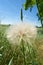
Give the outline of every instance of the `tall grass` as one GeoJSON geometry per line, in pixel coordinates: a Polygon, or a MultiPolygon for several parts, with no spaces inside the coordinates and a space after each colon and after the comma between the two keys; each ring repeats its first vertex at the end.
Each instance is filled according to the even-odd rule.
{"type": "MultiPolygon", "coordinates": [[[[42,62],[43,58],[41,58],[41,56],[43,56],[43,55],[40,55],[40,52],[41,51],[40,48],[39,48],[41,44],[43,44],[43,41],[41,41],[43,39],[43,36],[41,37],[42,34],[40,34],[37,36],[36,41],[34,42],[37,45],[37,49],[36,49],[36,46],[33,45],[31,46],[31,45],[29,45],[29,43],[24,44],[26,42],[22,39],[21,42],[20,42],[21,44],[18,46],[18,45],[15,45],[15,47],[12,49],[12,46],[10,45],[10,43],[4,35],[6,28],[8,28],[8,26],[2,26],[0,27],[0,65],[43,65],[43,62],[42,62]],[[41,37],[41,38],[40,38],[41,37]],[[40,56],[40,57],[39,56],[40,56]]],[[[42,53],[42,52],[41,52],[42,53]]]]}

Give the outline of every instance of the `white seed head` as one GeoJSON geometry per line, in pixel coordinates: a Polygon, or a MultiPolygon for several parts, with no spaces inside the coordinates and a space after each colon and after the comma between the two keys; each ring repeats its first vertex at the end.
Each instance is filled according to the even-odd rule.
{"type": "Polygon", "coordinates": [[[19,45],[22,38],[25,42],[27,42],[32,43],[29,41],[32,41],[36,38],[37,30],[35,26],[33,25],[28,24],[30,23],[20,23],[18,24],[17,24],[10,26],[8,30],[6,32],[7,39],[9,40],[12,45],[16,45],[15,44],[19,45]]]}

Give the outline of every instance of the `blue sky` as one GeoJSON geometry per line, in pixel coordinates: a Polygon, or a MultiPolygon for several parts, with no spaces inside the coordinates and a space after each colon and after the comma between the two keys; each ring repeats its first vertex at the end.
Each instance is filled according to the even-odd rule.
{"type": "MultiPolygon", "coordinates": [[[[14,24],[20,22],[21,22],[20,15],[20,9],[22,8],[22,4],[26,1],[24,0],[0,0],[0,19],[2,24],[14,24]]],[[[26,12],[23,8],[23,22],[28,22],[35,25],[40,25],[40,21],[38,21],[38,19],[36,15],[37,11],[36,5],[35,7],[34,5],[32,12],[29,11],[29,8],[26,12]]]]}

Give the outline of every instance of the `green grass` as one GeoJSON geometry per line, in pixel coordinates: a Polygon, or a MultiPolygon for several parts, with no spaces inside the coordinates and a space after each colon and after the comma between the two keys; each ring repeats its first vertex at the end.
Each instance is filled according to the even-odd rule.
{"type": "Polygon", "coordinates": [[[12,50],[10,45],[7,39],[6,38],[5,36],[4,38],[4,34],[7,27],[8,29],[8,26],[4,25],[0,25],[0,54],[2,54],[2,56],[0,56],[0,65],[8,65],[9,62],[12,57],[12,50]]]}
{"type": "MultiPolygon", "coordinates": [[[[16,61],[14,61],[12,62],[13,59],[12,58],[13,58],[13,56],[17,56],[17,52],[19,54],[19,51],[18,50],[19,50],[19,48],[18,49],[16,49],[16,54],[15,53],[14,54],[10,44],[9,44],[9,42],[6,37],[4,36],[4,33],[5,33],[6,29],[9,27],[9,25],[0,25],[0,65],[22,65],[22,57],[20,57],[19,61],[17,61],[17,58],[16,57],[14,57],[14,60],[16,59],[16,61]],[[13,63],[16,62],[17,64],[13,63]],[[20,63],[17,62],[20,62],[20,63]],[[11,63],[12,62],[12,64],[11,63]],[[21,64],[20,63],[21,63],[21,64]]],[[[43,46],[43,33],[42,33],[43,28],[39,28],[37,29],[38,30],[37,38],[36,37],[35,44],[37,45],[37,50],[39,55],[39,58],[38,58],[41,63],[40,65],[43,65],[43,53],[42,50],[43,50],[43,47],[42,47],[43,46]]],[[[29,64],[29,65],[32,65],[32,64],[29,64]]],[[[39,65],[39,64],[36,64],[36,65],[39,65]]],[[[37,53],[36,53],[37,54],[37,53]]],[[[35,65],[35,64],[34,64],[35,65]]]]}

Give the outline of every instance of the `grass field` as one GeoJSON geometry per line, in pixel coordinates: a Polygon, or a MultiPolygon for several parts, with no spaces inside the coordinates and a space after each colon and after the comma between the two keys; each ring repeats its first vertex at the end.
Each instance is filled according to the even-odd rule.
{"type": "MultiPolygon", "coordinates": [[[[10,25],[0,25],[0,65],[10,65],[10,63],[8,62],[10,62],[13,55],[13,51],[9,43],[9,42],[4,35],[4,34],[6,30],[9,26],[10,25]]],[[[42,63],[39,65],[43,65],[43,30],[42,32],[43,28],[37,28],[38,32],[37,37],[35,41],[36,46],[37,44],[37,49],[39,56],[39,61],[42,63]]],[[[13,63],[11,64],[13,65],[13,63]]],[[[37,54],[37,53],[36,52],[36,54],[37,54]]],[[[15,63],[15,65],[16,65],[16,64],[15,63]]]]}

